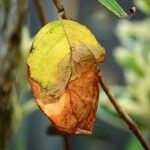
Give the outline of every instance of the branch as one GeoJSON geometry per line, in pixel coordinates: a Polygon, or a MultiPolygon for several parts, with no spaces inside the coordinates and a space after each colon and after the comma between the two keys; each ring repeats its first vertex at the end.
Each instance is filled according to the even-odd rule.
{"type": "Polygon", "coordinates": [[[42,26],[46,25],[48,22],[47,18],[45,14],[43,6],[41,0],[35,0],[35,2],[38,12],[41,23],[42,26]]]}
{"type": "Polygon", "coordinates": [[[150,147],[148,143],[147,143],[142,135],[142,134],[135,123],[130,117],[121,107],[117,101],[112,95],[107,85],[106,84],[104,79],[100,71],[99,72],[99,82],[102,88],[106,94],[112,104],[116,110],[117,112],[120,116],[127,124],[129,128],[135,135],[139,141],[143,146],[145,149],[146,150],[150,150],[150,147]]]}
{"type": "Polygon", "coordinates": [[[68,136],[66,135],[64,135],[64,138],[65,150],[71,150],[71,148],[68,136]]]}
{"type": "Polygon", "coordinates": [[[52,0],[56,8],[58,13],[62,19],[68,19],[68,17],[66,15],[65,10],[62,4],[61,5],[61,0],[52,0]]]}

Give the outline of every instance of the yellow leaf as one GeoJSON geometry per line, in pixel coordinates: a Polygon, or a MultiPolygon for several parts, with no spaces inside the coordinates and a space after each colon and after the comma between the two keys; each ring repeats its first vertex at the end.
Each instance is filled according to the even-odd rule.
{"type": "Polygon", "coordinates": [[[28,60],[28,72],[29,80],[35,98],[38,104],[42,110],[53,122],[55,126],[59,131],[64,132],[70,134],[82,134],[80,133],[91,134],[88,132],[91,132],[95,118],[95,113],[97,108],[98,94],[98,82],[97,78],[98,74],[97,69],[97,64],[103,61],[105,57],[105,52],[104,50],[93,35],[88,28],[76,22],[69,20],[61,20],[52,22],[43,27],[35,37],[32,46],[30,54],[28,60]],[[92,111],[90,115],[87,108],[92,111]],[[78,124],[83,120],[83,124],[78,124]],[[74,106],[71,106],[71,101],[74,106]]]}

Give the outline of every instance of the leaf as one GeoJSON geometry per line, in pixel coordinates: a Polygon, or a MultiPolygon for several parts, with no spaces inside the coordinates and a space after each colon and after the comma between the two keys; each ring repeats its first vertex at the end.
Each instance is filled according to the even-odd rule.
{"type": "Polygon", "coordinates": [[[44,112],[53,123],[56,128],[61,132],[72,135],[75,134],[91,134],[93,126],[95,119],[95,115],[97,107],[99,93],[97,63],[102,62],[105,57],[105,51],[97,41],[90,31],[90,30],[76,22],[69,20],[61,20],[52,22],[43,27],[35,37],[32,46],[30,54],[28,60],[28,76],[29,82],[31,86],[34,97],[42,111],[44,112]]]}
{"type": "Polygon", "coordinates": [[[115,1],[117,0],[97,0],[108,9],[113,12],[113,13],[119,17],[120,17],[124,18],[128,16],[121,6],[115,1]]]}

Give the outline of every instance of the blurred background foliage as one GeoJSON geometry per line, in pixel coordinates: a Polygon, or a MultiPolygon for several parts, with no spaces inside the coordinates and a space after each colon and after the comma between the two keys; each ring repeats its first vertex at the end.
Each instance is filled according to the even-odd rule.
{"type": "MultiPolygon", "coordinates": [[[[149,0],[135,0],[134,3],[138,9],[136,16],[133,20],[120,20],[103,7],[101,7],[97,1],[85,0],[63,0],[68,16],[90,27],[102,44],[106,49],[107,55],[106,61],[100,66],[106,77],[111,84],[111,88],[114,94],[122,106],[135,121],[143,131],[148,139],[149,138],[150,126],[150,66],[150,17],[150,4],[149,0]],[[119,47],[119,42],[121,43],[119,47]],[[116,36],[114,33],[115,30],[116,36]]],[[[17,49],[18,52],[15,58],[17,60],[17,64],[13,71],[12,78],[13,80],[11,96],[11,103],[12,109],[11,118],[11,134],[7,139],[7,149],[14,150],[49,150],[63,150],[63,138],[59,135],[50,133],[50,135],[47,134],[47,128],[51,123],[47,119],[37,108],[37,106],[32,98],[31,92],[27,82],[26,69],[26,59],[31,46],[33,36],[37,33],[40,28],[40,23],[35,4],[33,0],[30,0],[28,7],[26,21],[26,26],[22,25],[20,36],[19,46],[17,49]]],[[[101,91],[99,107],[97,113],[97,118],[93,136],[89,137],[85,136],[73,137],[69,139],[73,149],[100,150],[142,150],[142,148],[138,142],[128,130],[126,124],[120,119],[104,94],[101,91]]],[[[4,59],[8,48],[9,36],[14,31],[12,23],[13,24],[18,12],[15,4],[18,0],[0,0],[0,27],[1,31],[0,42],[0,75],[4,67],[3,60],[4,59]]],[[[54,5],[48,0],[42,0],[49,21],[55,20],[57,16],[54,5]]],[[[125,0],[119,0],[123,7],[127,10],[132,6],[132,2],[127,3],[125,0]]]]}

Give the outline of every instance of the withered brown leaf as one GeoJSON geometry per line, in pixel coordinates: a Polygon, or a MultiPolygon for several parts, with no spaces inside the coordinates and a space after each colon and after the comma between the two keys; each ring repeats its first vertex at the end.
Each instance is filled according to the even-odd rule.
{"type": "MultiPolygon", "coordinates": [[[[84,134],[88,135],[92,133],[93,126],[95,121],[99,95],[98,74],[97,67],[97,63],[103,61],[105,54],[104,49],[99,45],[94,37],[89,30],[85,27],[72,21],[65,20],[62,22],[57,22],[62,29],[57,29],[56,33],[50,33],[49,40],[54,36],[60,32],[63,32],[65,37],[65,41],[60,42],[63,36],[61,38],[57,38],[62,46],[62,52],[64,49],[66,53],[63,57],[59,56],[59,51],[57,50],[61,47],[55,47],[55,51],[51,50],[47,51],[48,47],[44,52],[45,46],[44,48],[43,44],[49,46],[47,39],[44,39],[44,35],[46,35],[50,27],[47,29],[43,29],[38,33],[37,37],[33,43],[32,50],[28,60],[28,78],[32,89],[33,95],[36,101],[40,108],[47,117],[52,121],[55,128],[62,133],[72,135],[84,134]],[[58,52],[58,59],[60,59],[58,62],[51,59],[57,59],[53,55],[57,55],[58,52]],[[84,37],[88,39],[84,39],[83,33],[87,36],[91,37],[84,37]],[[53,66],[48,62],[52,61],[53,66]],[[67,47],[70,49],[66,52],[67,47]],[[45,72],[45,67],[48,69],[45,72]],[[36,75],[38,72],[40,76],[36,75]],[[54,54],[48,54],[52,52],[54,54]],[[41,63],[43,61],[44,65],[41,63]],[[40,61],[37,59],[40,58],[40,61]],[[50,69],[53,68],[53,70],[50,69]]],[[[52,25],[50,24],[49,26],[54,26],[54,24],[52,25]]],[[[53,31],[55,28],[53,27],[53,31]]]]}

